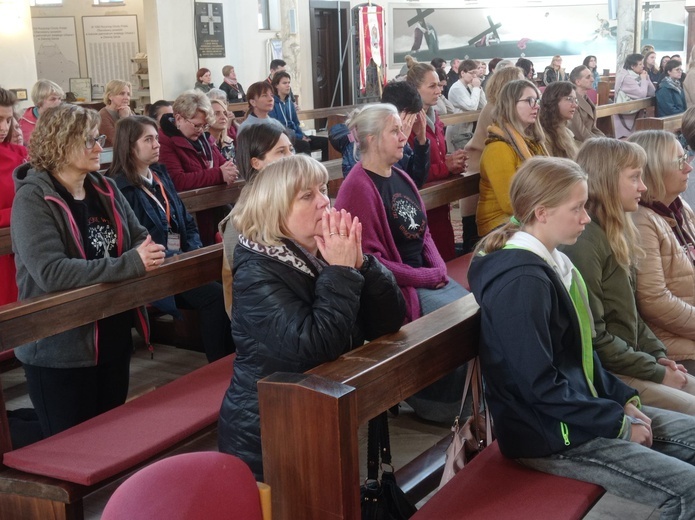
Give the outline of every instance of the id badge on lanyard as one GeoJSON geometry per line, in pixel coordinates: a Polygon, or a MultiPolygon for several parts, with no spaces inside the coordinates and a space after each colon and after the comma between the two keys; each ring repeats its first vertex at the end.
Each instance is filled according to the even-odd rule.
{"type": "Polygon", "coordinates": [[[167,236],[167,250],[177,252],[181,250],[181,237],[179,233],[174,233],[170,230],[167,236]]]}

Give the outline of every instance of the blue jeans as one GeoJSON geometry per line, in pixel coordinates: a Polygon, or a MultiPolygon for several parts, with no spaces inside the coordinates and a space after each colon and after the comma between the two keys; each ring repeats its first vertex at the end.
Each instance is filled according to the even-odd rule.
{"type": "MultiPolygon", "coordinates": [[[[459,413],[461,405],[461,399],[467,370],[464,364],[435,382],[421,390],[406,400],[420,418],[435,422],[448,424],[452,422],[459,413]]],[[[425,315],[469,294],[467,290],[449,277],[449,284],[439,289],[432,289],[418,288],[417,292],[421,308],[421,314],[425,315]]]]}
{"type": "Polygon", "coordinates": [[[448,278],[448,284],[439,289],[418,288],[416,289],[421,309],[421,313],[423,316],[432,312],[469,294],[467,290],[451,278],[448,278]]]}
{"type": "Polygon", "coordinates": [[[695,418],[681,413],[645,406],[642,411],[652,419],[653,445],[648,448],[633,442],[617,439],[597,438],[578,446],[547,457],[518,459],[522,465],[548,473],[597,484],[603,487],[612,494],[642,503],[661,508],[661,520],[687,520],[695,518],[695,437],[695,418]]]}

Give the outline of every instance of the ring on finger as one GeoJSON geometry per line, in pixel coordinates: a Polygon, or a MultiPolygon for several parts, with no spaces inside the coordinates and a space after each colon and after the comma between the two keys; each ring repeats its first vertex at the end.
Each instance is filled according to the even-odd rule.
{"type": "Polygon", "coordinates": [[[337,234],[336,232],[330,232],[329,235],[329,237],[331,237],[337,234]]]}
{"type": "Polygon", "coordinates": [[[347,237],[347,235],[346,234],[342,234],[341,232],[340,237],[347,237]]]}

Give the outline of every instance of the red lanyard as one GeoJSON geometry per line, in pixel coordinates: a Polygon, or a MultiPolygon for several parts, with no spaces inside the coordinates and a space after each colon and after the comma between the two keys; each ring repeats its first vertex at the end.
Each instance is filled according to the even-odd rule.
{"type": "Polygon", "coordinates": [[[162,205],[158,198],[144,185],[142,185],[142,188],[149,197],[153,199],[160,208],[166,214],[167,222],[169,226],[171,225],[170,206],[166,192],[162,183],[158,177],[151,171],[153,179],[158,185],[160,189],[166,208],[162,205]]]}

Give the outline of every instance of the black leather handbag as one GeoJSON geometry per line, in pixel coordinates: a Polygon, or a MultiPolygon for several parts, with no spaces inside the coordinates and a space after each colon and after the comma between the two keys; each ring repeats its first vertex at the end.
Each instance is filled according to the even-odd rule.
{"type": "Polygon", "coordinates": [[[368,471],[367,478],[360,490],[362,520],[405,520],[410,518],[417,510],[398,486],[395,478],[391,459],[387,412],[383,413],[368,422],[368,471]],[[381,469],[381,477],[379,480],[379,469],[381,469]]]}

